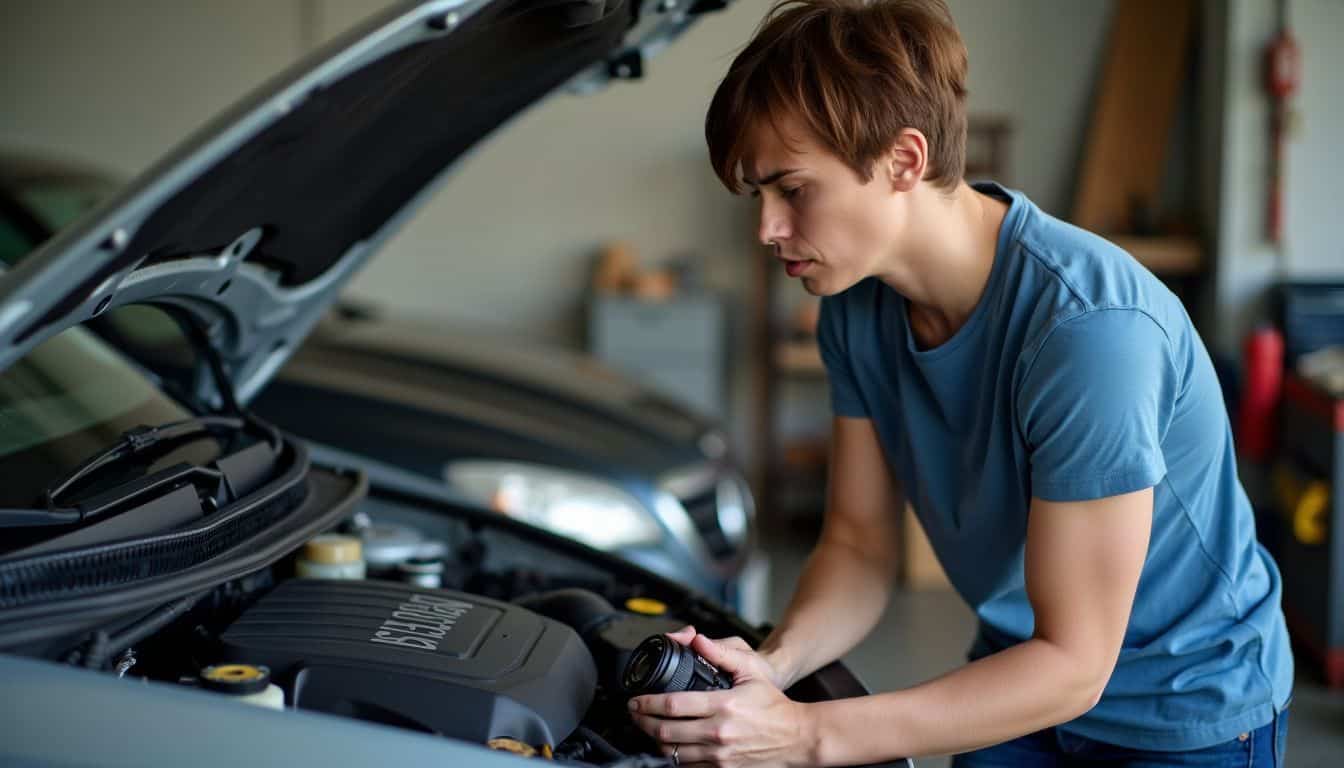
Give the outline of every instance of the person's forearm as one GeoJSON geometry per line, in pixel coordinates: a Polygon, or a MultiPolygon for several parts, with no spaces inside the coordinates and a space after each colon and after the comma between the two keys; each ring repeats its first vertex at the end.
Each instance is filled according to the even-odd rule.
{"type": "Polygon", "coordinates": [[[965,666],[932,681],[898,692],[809,704],[808,747],[815,766],[865,765],[897,758],[953,754],[989,746],[1074,719],[1094,706],[1109,674],[1069,654],[1065,649],[1044,640],[1034,639],[965,666]]]}
{"type": "Polygon", "coordinates": [[[776,682],[783,688],[848,652],[873,629],[888,604],[894,574],[890,564],[876,561],[875,557],[823,535],[804,568],[793,598],[776,628],[759,649],[781,676],[776,682]]]}

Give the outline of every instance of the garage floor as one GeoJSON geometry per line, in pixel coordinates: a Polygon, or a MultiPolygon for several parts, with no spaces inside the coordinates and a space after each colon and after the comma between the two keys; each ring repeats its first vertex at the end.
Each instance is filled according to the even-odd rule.
{"type": "MultiPolygon", "coordinates": [[[[870,689],[876,691],[894,690],[923,681],[961,664],[975,624],[971,613],[952,591],[897,592],[879,627],[845,659],[870,689]]],[[[1286,764],[1292,768],[1322,768],[1344,765],[1344,692],[1331,693],[1307,673],[1299,672],[1291,713],[1286,764]]],[[[816,535],[812,531],[774,530],[764,532],[763,541],[766,551],[771,553],[771,617],[781,614],[816,535]]],[[[916,760],[917,768],[941,768],[949,763],[948,758],[916,760]]]]}

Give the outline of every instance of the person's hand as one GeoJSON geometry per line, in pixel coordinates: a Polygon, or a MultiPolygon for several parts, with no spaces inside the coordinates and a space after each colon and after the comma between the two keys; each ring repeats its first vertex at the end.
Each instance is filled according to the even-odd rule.
{"type": "Polygon", "coordinates": [[[743,768],[747,766],[798,766],[810,764],[811,740],[804,704],[790,700],[774,683],[775,669],[741,639],[712,640],[687,627],[669,636],[689,647],[734,680],[734,688],[726,691],[698,691],[643,695],[630,700],[633,721],[660,744],[663,755],[674,755],[681,766],[702,764],[722,768],[743,768]]]}
{"type": "MultiPolygon", "coordinates": [[[[753,653],[769,670],[767,677],[777,688],[783,690],[785,686],[784,674],[782,668],[775,664],[768,654],[759,652],[753,653]]],[[[694,626],[689,625],[666,635],[684,646],[691,646],[694,640],[699,634],[694,626]]],[[[736,637],[717,642],[731,644],[731,647],[751,651],[750,647],[741,638],[736,637]]]]}

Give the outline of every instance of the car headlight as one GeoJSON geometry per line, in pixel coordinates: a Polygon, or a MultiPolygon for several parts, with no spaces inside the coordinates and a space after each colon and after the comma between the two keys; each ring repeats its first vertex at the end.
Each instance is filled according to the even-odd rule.
{"type": "Polygon", "coordinates": [[[631,494],[600,478],[533,464],[477,460],[453,461],[444,468],[445,479],[454,489],[498,512],[603,550],[657,543],[663,539],[662,530],[644,505],[631,494]]]}

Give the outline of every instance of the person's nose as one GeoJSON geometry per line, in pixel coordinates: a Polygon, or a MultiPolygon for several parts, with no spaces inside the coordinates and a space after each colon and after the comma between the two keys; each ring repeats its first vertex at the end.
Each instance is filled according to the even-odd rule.
{"type": "Polygon", "coordinates": [[[762,194],[758,235],[759,241],[764,245],[779,244],[786,240],[791,234],[791,225],[786,208],[762,194]]]}

